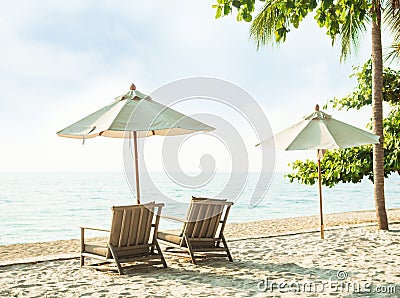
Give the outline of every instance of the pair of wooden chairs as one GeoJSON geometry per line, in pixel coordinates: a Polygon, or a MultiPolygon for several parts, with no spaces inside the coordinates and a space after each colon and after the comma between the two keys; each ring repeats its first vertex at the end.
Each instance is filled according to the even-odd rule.
{"type": "Polygon", "coordinates": [[[163,204],[150,203],[139,205],[112,207],[112,221],[110,230],[86,227],[81,227],[81,246],[80,261],[81,267],[108,268],[110,263],[115,263],[119,274],[123,274],[122,263],[140,262],[156,264],[162,264],[165,269],[167,265],[159,244],[158,239],[169,245],[165,251],[172,254],[189,253],[192,261],[196,265],[195,254],[209,257],[214,256],[227,256],[229,261],[233,261],[223,234],[230,208],[233,203],[222,200],[199,198],[192,198],[186,218],[182,219],[165,216],[166,219],[177,220],[183,223],[182,231],[178,234],[159,232],[158,228],[163,204]],[[85,230],[95,230],[109,233],[108,242],[93,242],[85,240],[85,230]],[[101,262],[85,266],[85,257],[96,258],[101,262]]]}

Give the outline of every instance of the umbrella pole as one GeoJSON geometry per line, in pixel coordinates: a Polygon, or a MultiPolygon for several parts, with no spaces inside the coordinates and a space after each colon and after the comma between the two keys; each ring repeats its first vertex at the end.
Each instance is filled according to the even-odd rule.
{"type": "Polygon", "coordinates": [[[136,184],[137,200],[137,204],[140,204],[140,197],[139,180],[139,175],[138,158],[138,154],[137,137],[137,132],[135,131],[133,131],[134,139],[134,149],[135,161],[136,179],[136,184]]]}
{"type": "Polygon", "coordinates": [[[324,239],[324,230],[323,217],[322,200],[322,190],[321,173],[321,169],[320,158],[318,158],[318,175],[319,191],[320,209],[320,221],[321,235],[321,239],[324,239]]]}

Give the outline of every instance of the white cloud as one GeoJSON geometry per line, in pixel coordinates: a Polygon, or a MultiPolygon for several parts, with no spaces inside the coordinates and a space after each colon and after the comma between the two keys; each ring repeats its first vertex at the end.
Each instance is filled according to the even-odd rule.
{"type": "MultiPolygon", "coordinates": [[[[359,55],[341,66],[337,47],[332,49],[329,39],[310,17],[298,29],[290,32],[286,43],[277,49],[265,48],[256,53],[254,42],[248,40],[248,24],[236,22],[233,16],[218,20],[214,20],[213,0],[207,1],[55,1],[43,0],[39,1],[23,1],[3,3],[0,19],[1,54],[0,59],[0,78],[2,82],[0,120],[2,136],[6,145],[1,147],[0,158],[1,170],[122,170],[122,142],[108,139],[90,140],[82,147],[79,141],[57,138],[55,132],[108,103],[116,96],[126,91],[133,80],[141,91],[149,93],[161,85],[177,79],[193,76],[210,76],[228,80],[249,92],[263,108],[274,131],[282,129],[311,110],[316,102],[323,103],[334,96],[346,95],[355,81],[347,78],[351,71],[351,65],[368,58],[370,46],[368,42],[361,42],[359,55]]],[[[368,121],[368,110],[360,117],[352,115],[344,118],[359,125],[368,121]]],[[[252,163],[257,164],[257,149],[251,148],[252,163]]],[[[283,156],[277,164],[287,164],[288,157],[283,156]]],[[[249,137],[245,142],[252,143],[258,140],[249,137]]],[[[246,135],[246,127],[241,134],[246,135]]]]}

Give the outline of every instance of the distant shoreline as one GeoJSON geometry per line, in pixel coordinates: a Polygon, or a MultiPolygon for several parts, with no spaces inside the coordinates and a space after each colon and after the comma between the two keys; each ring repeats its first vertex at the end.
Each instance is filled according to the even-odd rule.
{"type": "MultiPolygon", "coordinates": [[[[271,237],[295,234],[319,232],[319,216],[303,216],[298,217],[235,223],[228,223],[225,231],[225,235],[228,241],[234,241],[238,239],[259,238],[271,237]]],[[[45,242],[26,243],[5,245],[0,245],[0,263],[12,263],[13,260],[20,262],[24,259],[47,257],[54,255],[76,255],[79,251],[79,239],[70,239],[45,242]]],[[[365,226],[369,229],[376,229],[376,218],[374,209],[366,211],[359,211],[339,213],[325,214],[324,219],[326,234],[329,234],[329,230],[333,228],[344,227],[353,227],[365,226]]],[[[400,222],[400,208],[396,208],[387,210],[389,222],[393,224],[400,222]]]]}

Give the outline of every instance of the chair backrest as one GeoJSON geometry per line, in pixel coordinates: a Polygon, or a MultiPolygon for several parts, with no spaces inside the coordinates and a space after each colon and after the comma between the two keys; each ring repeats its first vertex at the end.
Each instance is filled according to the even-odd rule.
{"type": "Polygon", "coordinates": [[[225,200],[192,197],[192,200],[188,211],[185,225],[183,228],[183,232],[190,238],[215,238],[220,237],[223,231],[232,202],[228,202],[225,200]],[[218,228],[221,222],[221,227],[219,232],[219,236],[217,236],[218,228]]]}
{"type": "Polygon", "coordinates": [[[152,243],[153,239],[150,239],[152,228],[154,228],[153,235],[157,233],[159,220],[161,209],[165,204],[161,204],[149,203],[148,204],[125,206],[112,206],[112,221],[109,242],[113,247],[120,248],[125,248],[129,247],[142,246],[146,244],[152,243]],[[157,216],[153,216],[155,212],[157,216]]]}

